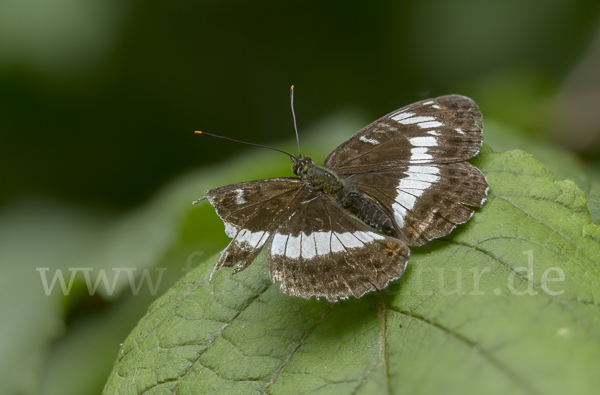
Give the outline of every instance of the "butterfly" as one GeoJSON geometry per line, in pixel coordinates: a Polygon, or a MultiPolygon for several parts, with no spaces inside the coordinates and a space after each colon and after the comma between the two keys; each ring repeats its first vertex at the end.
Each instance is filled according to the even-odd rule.
{"type": "Polygon", "coordinates": [[[278,177],[238,183],[207,190],[205,196],[195,202],[208,200],[224,223],[226,234],[233,240],[222,252],[215,268],[234,267],[233,274],[244,271],[266,245],[270,279],[286,294],[308,299],[313,296],[334,301],[352,296],[359,298],[367,292],[385,288],[389,282],[402,276],[407,266],[411,246],[420,246],[433,239],[447,235],[459,224],[467,222],[475,212],[469,207],[481,207],[487,198],[488,184],[480,169],[464,161],[479,153],[482,142],[482,114],[472,99],[458,95],[447,95],[414,103],[391,113],[366,126],[332,151],[321,166],[303,155],[290,155],[294,177],[278,177]]]}

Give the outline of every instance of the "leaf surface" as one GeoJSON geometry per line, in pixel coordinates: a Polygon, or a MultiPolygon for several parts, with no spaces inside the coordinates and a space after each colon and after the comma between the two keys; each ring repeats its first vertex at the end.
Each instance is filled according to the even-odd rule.
{"type": "Polygon", "coordinates": [[[308,301],[284,295],[269,281],[264,253],[246,270],[232,277],[230,269],[222,269],[207,281],[217,257],[211,257],[157,300],[123,345],[105,388],[105,394],[265,394],[309,393],[326,394],[410,394],[419,393],[536,394],[591,393],[600,386],[600,377],[595,373],[600,362],[600,229],[590,221],[585,194],[571,181],[558,181],[552,172],[523,151],[496,153],[487,148],[473,161],[485,174],[491,186],[488,202],[470,220],[447,237],[412,250],[406,274],[383,291],[334,304],[316,300],[308,301]]]}

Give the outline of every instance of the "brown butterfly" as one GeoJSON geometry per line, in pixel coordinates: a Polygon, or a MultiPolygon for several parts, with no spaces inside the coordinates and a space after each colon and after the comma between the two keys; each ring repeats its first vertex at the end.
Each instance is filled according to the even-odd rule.
{"type": "Polygon", "coordinates": [[[273,282],[280,281],[283,293],[308,299],[314,296],[334,301],[352,296],[358,298],[370,290],[381,289],[404,273],[410,251],[408,246],[419,246],[433,239],[448,235],[456,226],[469,220],[474,211],[466,206],[481,207],[486,200],[488,185],[484,176],[477,168],[465,161],[478,153],[482,143],[482,115],[475,103],[466,96],[449,95],[417,102],[386,115],[362,129],[340,145],[327,157],[323,165],[317,165],[311,158],[286,153],[292,160],[292,171],[298,177],[279,177],[239,183],[208,190],[195,204],[207,198],[225,224],[225,233],[233,239],[222,253],[215,268],[236,266],[233,273],[239,273],[251,264],[266,244],[270,276],[273,282]]]}

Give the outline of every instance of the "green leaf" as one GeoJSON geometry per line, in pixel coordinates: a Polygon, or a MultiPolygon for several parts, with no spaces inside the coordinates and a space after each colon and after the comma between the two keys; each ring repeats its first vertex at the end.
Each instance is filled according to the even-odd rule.
{"type": "Polygon", "coordinates": [[[231,269],[222,269],[207,281],[217,257],[212,257],[190,273],[154,303],[122,347],[105,388],[104,394],[207,394],[316,393],[323,394],[424,393],[531,394],[594,393],[600,386],[597,370],[600,359],[600,246],[600,228],[590,222],[584,193],[571,181],[558,181],[552,172],[523,151],[496,153],[486,148],[473,162],[486,174],[491,187],[488,202],[464,225],[445,238],[412,250],[408,272],[385,290],[334,304],[285,296],[268,278],[264,252],[245,272],[231,277],[231,269]]]}
{"type": "Polygon", "coordinates": [[[505,151],[519,148],[531,153],[533,157],[545,165],[560,179],[569,179],[575,182],[587,195],[588,202],[587,206],[590,212],[592,220],[596,225],[600,224],[600,166],[596,164],[589,164],[585,166],[581,159],[572,152],[559,146],[551,144],[547,141],[524,134],[523,131],[494,120],[486,119],[485,140],[495,151],[505,151]]]}

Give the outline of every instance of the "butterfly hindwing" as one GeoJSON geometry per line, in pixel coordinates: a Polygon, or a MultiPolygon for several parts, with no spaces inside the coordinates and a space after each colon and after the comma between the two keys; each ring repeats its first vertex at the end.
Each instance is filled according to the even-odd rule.
{"type": "Polygon", "coordinates": [[[448,95],[415,103],[393,112],[381,118],[362,129],[339,146],[328,156],[324,163],[325,167],[335,170],[339,174],[347,174],[360,173],[411,164],[435,164],[461,162],[478,153],[482,142],[482,116],[476,104],[469,98],[458,95],[448,95]]]}
{"type": "Polygon", "coordinates": [[[466,162],[455,163],[435,165],[410,165],[366,173],[350,175],[345,178],[353,187],[379,204],[394,223],[394,230],[391,234],[411,246],[419,246],[434,238],[443,237],[452,231],[456,225],[468,221],[474,212],[468,206],[480,208],[486,199],[488,185],[483,174],[474,166],[466,162]]]}
{"type": "Polygon", "coordinates": [[[268,248],[270,274],[272,281],[281,281],[281,289],[284,293],[308,299],[312,296],[323,297],[332,301],[352,295],[358,298],[368,291],[384,288],[388,282],[399,277],[403,274],[409,253],[408,247],[398,239],[386,236],[368,228],[349,216],[324,195],[317,196],[299,205],[296,210],[277,227],[268,248]]]}
{"type": "Polygon", "coordinates": [[[295,211],[300,203],[306,200],[309,191],[300,179],[288,177],[280,177],[239,183],[216,188],[207,191],[204,199],[208,199],[225,225],[225,233],[233,239],[221,254],[215,270],[223,266],[232,267],[239,262],[234,273],[241,271],[252,263],[271,236],[274,229],[288,216],[295,211]]]}

